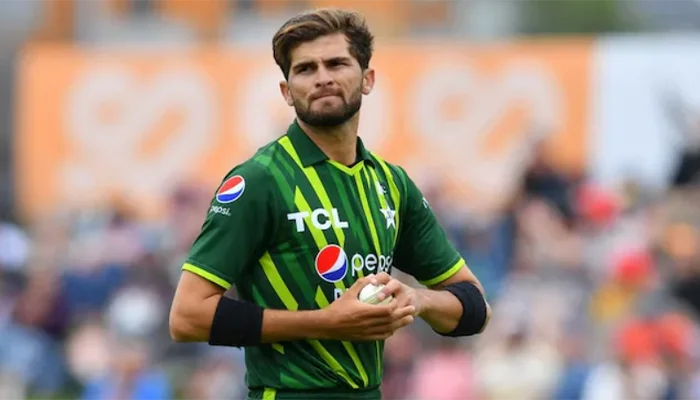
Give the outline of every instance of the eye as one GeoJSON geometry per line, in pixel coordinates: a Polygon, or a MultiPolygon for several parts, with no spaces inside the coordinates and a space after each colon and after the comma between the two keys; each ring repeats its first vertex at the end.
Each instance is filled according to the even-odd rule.
{"type": "Polygon", "coordinates": [[[302,64],[304,65],[300,65],[294,68],[295,73],[298,74],[305,74],[313,71],[313,69],[312,65],[308,64],[302,64]]]}

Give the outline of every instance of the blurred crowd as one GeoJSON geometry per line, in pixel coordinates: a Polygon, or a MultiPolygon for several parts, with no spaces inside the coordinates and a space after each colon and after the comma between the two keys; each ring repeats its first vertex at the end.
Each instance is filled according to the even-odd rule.
{"type": "Polygon", "coordinates": [[[169,307],[180,273],[182,261],[200,227],[207,210],[211,192],[200,188],[181,187],[171,195],[169,209],[170,219],[159,224],[145,223],[131,217],[128,206],[114,205],[106,209],[62,215],[22,229],[11,223],[0,224],[0,298],[0,398],[15,398],[25,396],[53,396],[89,399],[164,399],[182,396],[189,398],[242,398],[243,380],[242,350],[210,347],[206,345],[175,345],[170,339],[168,328],[169,307]]]}
{"type": "MultiPolygon", "coordinates": [[[[495,316],[483,335],[458,340],[441,338],[420,320],[392,336],[386,344],[383,393],[386,400],[546,399],[559,400],[651,400],[700,399],[700,184],[700,144],[692,142],[663,193],[632,180],[615,187],[600,187],[583,176],[570,176],[549,166],[544,149],[522,173],[521,185],[500,214],[488,216],[477,214],[455,219],[454,204],[439,185],[419,184],[449,236],[484,285],[495,316]]],[[[168,312],[183,260],[203,222],[214,188],[182,184],[169,195],[166,218],[156,222],[137,220],[132,211],[140,205],[118,200],[102,209],[67,212],[28,225],[12,215],[0,215],[0,399],[76,398],[90,400],[133,399],[244,399],[246,394],[242,349],[172,343],[168,331],[168,312]]],[[[136,40],[161,33],[179,43],[182,15],[189,16],[209,36],[210,21],[236,9],[235,28],[219,27],[237,40],[270,40],[260,33],[261,20],[249,17],[248,8],[268,13],[268,6],[283,7],[307,3],[290,1],[210,1],[202,8],[199,1],[118,0],[87,2],[62,0],[30,1],[0,1],[0,85],[0,141],[0,197],[11,197],[4,175],[10,176],[11,131],[5,111],[11,108],[15,49],[27,38],[27,27],[43,23],[36,38],[89,38],[88,42],[136,40]],[[163,10],[181,16],[171,20],[153,10],[163,10]],[[125,22],[120,19],[130,12],[138,16],[125,22]],[[177,27],[163,29],[164,21],[177,27]]],[[[512,33],[519,25],[512,20],[519,1],[412,1],[411,32],[483,36],[512,33]]],[[[692,1],[621,2],[628,7],[655,8],[645,14],[672,18],[664,24],[677,27],[681,19],[700,16],[692,1]]],[[[388,33],[403,32],[380,6],[388,33]]],[[[536,16],[556,7],[559,2],[529,1],[541,4],[536,16]]],[[[571,27],[571,20],[543,16],[542,21],[571,27]]],[[[604,9],[596,6],[586,15],[599,20],[604,9]]],[[[395,276],[413,285],[416,281],[394,270],[395,276]]],[[[273,18],[268,27],[278,27],[279,21],[273,18]]],[[[583,15],[578,8],[566,15],[583,15]]],[[[592,26],[585,17],[579,26],[592,26]]]]}
{"type": "MultiPolygon", "coordinates": [[[[421,320],[390,338],[386,346],[384,395],[385,399],[586,399],[673,399],[700,398],[700,361],[697,314],[700,309],[700,209],[694,180],[698,170],[692,151],[684,156],[670,191],[654,193],[631,181],[617,188],[600,188],[580,177],[566,176],[549,167],[544,157],[536,157],[523,176],[521,188],[503,213],[495,217],[455,220],[439,187],[422,187],[429,202],[472,269],[483,282],[495,313],[489,328],[481,336],[458,340],[440,338],[421,320]]],[[[130,204],[121,202],[104,209],[61,215],[31,226],[20,226],[8,218],[0,225],[0,398],[162,399],[171,398],[212,399],[245,398],[243,353],[240,349],[171,343],[167,327],[169,306],[183,261],[205,215],[213,188],[182,186],[170,195],[167,219],[157,224],[141,222],[131,217],[130,204]]],[[[416,283],[396,270],[393,274],[411,284],[416,283]]]]}

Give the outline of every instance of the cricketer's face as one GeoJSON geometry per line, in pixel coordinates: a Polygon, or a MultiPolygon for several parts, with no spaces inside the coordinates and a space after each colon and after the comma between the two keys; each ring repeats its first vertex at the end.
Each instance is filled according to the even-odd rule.
{"type": "Polygon", "coordinates": [[[291,63],[288,80],[280,83],[280,89],[288,105],[294,107],[298,119],[311,126],[320,127],[331,127],[341,125],[357,114],[361,106],[362,96],[370,93],[374,83],[374,71],[368,68],[363,72],[358,62],[349,52],[349,45],[344,34],[339,33],[320,37],[312,41],[300,44],[291,53],[291,63]]]}

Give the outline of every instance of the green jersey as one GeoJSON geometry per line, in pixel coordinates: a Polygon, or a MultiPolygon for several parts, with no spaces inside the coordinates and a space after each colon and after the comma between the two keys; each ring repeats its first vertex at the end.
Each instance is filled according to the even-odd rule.
{"type": "MultiPolygon", "coordinates": [[[[251,158],[231,170],[218,188],[200,233],[193,245],[183,268],[227,289],[235,284],[240,298],[266,308],[288,310],[312,310],[327,307],[359,278],[372,273],[391,272],[393,266],[411,275],[425,285],[436,284],[450,277],[460,269],[464,262],[460,255],[448,241],[422,194],[403,169],[387,162],[366,150],[360,138],[357,145],[358,161],[351,168],[331,160],[310,140],[295,120],[284,136],[257,151],[251,158]]],[[[252,398],[381,398],[383,342],[355,342],[324,340],[307,340],[249,347],[245,349],[247,373],[246,380],[252,398]]]]}

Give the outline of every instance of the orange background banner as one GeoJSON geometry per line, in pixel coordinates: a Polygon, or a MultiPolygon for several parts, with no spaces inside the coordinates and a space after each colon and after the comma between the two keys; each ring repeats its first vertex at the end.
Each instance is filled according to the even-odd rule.
{"type": "MultiPolygon", "coordinates": [[[[157,217],[171,186],[181,181],[194,180],[214,188],[226,172],[266,143],[282,134],[294,115],[279,93],[280,73],[267,51],[234,48],[163,51],[90,50],[65,47],[29,47],[21,58],[17,86],[16,177],[18,210],[29,219],[66,208],[100,206],[116,196],[129,199],[145,217],[157,217]]],[[[363,100],[360,134],[370,148],[388,160],[403,165],[422,187],[440,183],[463,208],[481,210],[500,207],[515,191],[524,168],[533,153],[535,144],[542,139],[553,162],[570,173],[580,173],[585,169],[591,47],[590,42],[529,42],[476,48],[459,44],[413,43],[378,47],[372,63],[378,80],[374,92],[363,100]]]]}

